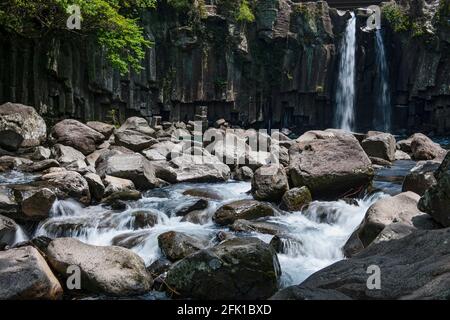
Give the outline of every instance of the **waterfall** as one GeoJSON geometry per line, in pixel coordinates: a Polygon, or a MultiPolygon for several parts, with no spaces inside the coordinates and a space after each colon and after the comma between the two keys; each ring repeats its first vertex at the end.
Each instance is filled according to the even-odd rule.
{"type": "Polygon", "coordinates": [[[354,112],[355,90],[355,65],[356,31],[356,18],[353,12],[351,14],[351,18],[348,22],[342,42],[340,46],[340,52],[337,89],[336,94],[336,102],[335,125],[338,128],[348,131],[352,131],[354,126],[354,112]]]}
{"type": "Polygon", "coordinates": [[[379,82],[377,87],[378,91],[376,94],[376,107],[374,117],[374,127],[378,130],[389,132],[391,129],[391,103],[389,87],[389,71],[387,63],[384,44],[382,35],[381,30],[376,30],[375,36],[376,40],[376,44],[375,48],[376,54],[376,64],[378,68],[379,82]]]}

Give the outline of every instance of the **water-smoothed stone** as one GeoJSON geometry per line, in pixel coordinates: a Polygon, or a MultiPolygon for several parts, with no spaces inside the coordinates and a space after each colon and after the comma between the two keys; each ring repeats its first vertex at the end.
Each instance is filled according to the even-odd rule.
{"type": "Polygon", "coordinates": [[[175,169],[171,167],[169,162],[165,161],[152,161],[151,163],[155,171],[155,176],[159,179],[164,181],[168,183],[177,183],[177,173],[175,169]]]}
{"type": "Polygon", "coordinates": [[[252,180],[252,189],[251,191],[253,196],[256,200],[276,202],[279,202],[285,193],[289,188],[288,178],[287,178],[284,167],[278,164],[271,164],[273,165],[264,166],[256,170],[252,180]]]}
{"type": "Polygon", "coordinates": [[[277,290],[280,273],[280,268],[277,256],[274,250],[268,245],[256,238],[234,238],[225,241],[215,247],[198,251],[174,264],[167,273],[166,282],[168,286],[174,290],[173,297],[178,298],[208,299],[212,300],[221,299],[227,300],[262,299],[268,298],[277,290]]]}
{"type": "Polygon", "coordinates": [[[148,272],[155,278],[160,275],[168,271],[172,265],[173,263],[165,257],[162,257],[157,260],[153,262],[150,266],[147,267],[148,272]]]}
{"type": "Polygon", "coordinates": [[[142,198],[142,195],[140,191],[134,190],[120,190],[122,191],[117,191],[112,193],[102,200],[102,203],[106,204],[111,205],[118,201],[134,201],[138,200],[142,198]]]}
{"type": "Polygon", "coordinates": [[[87,165],[85,161],[86,158],[83,153],[69,146],[65,146],[61,144],[57,144],[53,146],[52,152],[54,156],[54,157],[61,165],[65,167],[69,166],[74,163],[79,161],[84,164],[84,167],[88,166],[87,165]]]}
{"type": "Polygon", "coordinates": [[[27,218],[37,220],[41,220],[49,217],[50,211],[54,203],[57,199],[56,194],[48,188],[42,188],[22,200],[21,205],[21,211],[27,218]]]}
{"type": "Polygon", "coordinates": [[[61,299],[63,294],[63,290],[59,282],[53,273],[45,260],[35,248],[30,246],[4,251],[0,251],[0,300],[36,300],[40,299],[45,300],[54,300],[61,299]]]}
{"type": "Polygon", "coordinates": [[[97,172],[101,177],[106,175],[131,180],[138,189],[148,189],[157,187],[160,183],[156,177],[154,168],[150,161],[138,153],[133,154],[117,154],[104,158],[102,161],[98,160],[96,168],[97,172]]]}
{"type": "Polygon", "coordinates": [[[86,244],[76,239],[70,238],[60,238],[52,241],[45,252],[50,265],[63,278],[68,278],[67,268],[72,265],[77,265],[81,270],[81,290],[96,293],[102,293],[107,295],[122,296],[136,295],[143,294],[149,291],[152,285],[152,279],[145,267],[144,261],[137,255],[128,249],[112,246],[100,247],[86,244]]]}
{"type": "Polygon", "coordinates": [[[374,166],[387,167],[388,167],[392,166],[392,162],[389,161],[381,158],[371,157],[369,158],[374,166]]]}
{"type": "Polygon", "coordinates": [[[189,214],[184,215],[181,221],[182,222],[189,222],[195,224],[203,225],[208,223],[209,221],[210,223],[210,216],[207,211],[203,210],[197,210],[187,213],[189,214]]]}
{"type": "Polygon", "coordinates": [[[449,212],[450,204],[450,152],[435,173],[435,177],[438,182],[427,190],[426,190],[419,203],[419,209],[431,215],[435,221],[446,227],[450,227],[450,210],[449,212]]]}
{"type": "Polygon", "coordinates": [[[429,138],[423,134],[417,133],[409,138],[411,141],[411,147],[412,155],[413,159],[417,161],[422,160],[433,160],[442,161],[445,156],[447,151],[441,147],[438,143],[435,143],[429,138]]]}
{"type": "Polygon", "coordinates": [[[47,159],[41,161],[35,162],[31,164],[25,164],[20,166],[20,170],[27,172],[41,172],[48,169],[60,167],[60,166],[59,162],[54,159],[47,159]]]}
{"type": "Polygon", "coordinates": [[[24,169],[32,165],[33,165],[33,161],[30,160],[25,158],[12,156],[8,155],[5,155],[0,157],[0,171],[2,172],[14,169],[18,169],[22,171],[27,171],[22,169],[24,169]]]}
{"type": "Polygon", "coordinates": [[[158,243],[160,248],[163,253],[169,260],[174,261],[180,260],[208,246],[208,241],[189,235],[179,232],[174,231],[170,231],[162,234],[158,236],[158,243]]]}
{"type": "MultiPolygon", "coordinates": [[[[447,299],[450,282],[450,248],[448,241],[450,234],[450,228],[438,230],[416,230],[411,234],[401,239],[381,242],[370,246],[365,250],[352,258],[340,261],[315,273],[299,285],[294,286],[297,291],[307,289],[313,292],[317,289],[337,291],[351,299],[397,299],[401,300],[428,299],[447,299]],[[381,288],[377,290],[367,290],[368,266],[378,266],[381,271],[381,288]]],[[[296,295],[292,294],[292,287],[288,287],[275,295],[271,298],[296,299],[296,295]]]]}
{"type": "Polygon", "coordinates": [[[0,186],[0,214],[2,214],[8,216],[12,216],[16,214],[20,210],[19,205],[16,200],[14,195],[13,190],[5,186],[0,186]]]}
{"type": "Polygon", "coordinates": [[[223,198],[221,195],[209,189],[196,188],[194,189],[189,189],[183,192],[183,196],[184,195],[205,199],[216,200],[222,200],[223,198]]]}
{"type": "Polygon", "coordinates": [[[273,223],[269,221],[251,221],[240,219],[234,222],[230,227],[231,230],[237,232],[255,232],[265,234],[276,235],[280,235],[288,232],[288,229],[280,225],[273,223]]]}
{"type": "Polygon", "coordinates": [[[131,223],[131,227],[136,230],[137,229],[143,229],[155,226],[161,219],[158,213],[150,210],[140,210],[130,213],[133,218],[133,219],[131,223]]]}
{"type": "Polygon", "coordinates": [[[38,114],[34,108],[20,104],[12,103],[8,102],[0,106],[0,147],[10,151],[15,151],[21,147],[31,147],[38,146],[45,141],[47,134],[47,128],[45,122],[42,117],[38,114]]]}
{"type": "Polygon", "coordinates": [[[52,129],[51,135],[56,142],[64,145],[72,147],[79,151],[85,155],[87,155],[95,151],[98,145],[105,140],[105,136],[98,132],[92,129],[86,125],[76,120],[70,119],[66,119],[57,123],[52,129]]]}
{"type": "Polygon", "coordinates": [[[434,173],[440,166],[440,162],[431,160],[427,161],[421,161],[417,163],[415,167],[411,169],[409,173],[405,176],[402,187],[402,192],[410,191],[414,192],[422,196],[425,192],[428,189],[437,183],[434,173]]]}
{"type": "Polygon", "coordinates": [[[307,186],[311,192],[314,198],[330,198],[342,196],[348,193],[354,193],[363,190],[372,180],[374,173],[370,160],[356,139],[351,135],[352,139],[346,136],[323,139],[318,139],[295,145],[290,150],[291,162],[289,168],[289,172],[292,183],[292,187],[298,187],[307,186]]]}
{"type": "Polygon", "coordinates": [[[381,199],[376,202],[368,209],[362,222],[344,246],[344,252],[347,257],[352,256],[366,248],[372,243],[383,230],[387,226],[393,223],[401,222],[417,229],[426,229],[424,230],[434,229],[438,227],[431,218],[430,216],[420,211],[417,207],[420,196],[412,192],[406,192],[392,197],[386,197],[381,199]]]}
{"type": "Polygon", "coordinates": [[[410,154],[412,153],[411,144],[412,139],[410,138],[406,139],[405,139],[398,141],[396,145],[398,150],[400,150],[405,153],[410,154]]]}
{"type": "Polygon", "coordinates": [[[275,215],[275,212],[273,208],[267,204],[258,201],[252,200],[240,200],[225,205],[219,208],[215,213],[213,219],[217,224],[222,225],[229,225],[240,219],[251,220],[275,215]]]}
{"type": "Polygon", "coordinates": [[[312,201],[312,197],[310,192],[307,187],[302,187],[300,188],[295,188],[291,189],[284,193],[280,207],[284,210],[293,211],[299,211],[301,210],[312,201]]]}
{"type": "Polygon", "coordinates": [[[305,251],[304,247],[303,242],[287,233],[278,233],[272,238],[270,242],[270,246],[278,253],[284,254],[288,254],[292,256],[305,255],[305,251]]]}
{"type": "Polygon", "coordinates": [[[209,155],[205,155],[199,164],[191,155],[184,155],[171,160],[170,164],[172,165],[175,170],[177,176],[176,181],[177,183],[188,182],[207,183],[227,181],[230,177],[230,169],[227,165],[220,161],[216,157],[209,155]]]}
{"type": "Polygon", "coordinates": [[[150,230],[137,230],[139,231],[131,232],[126,232],[117,236],[114,237],[111,241],[112,245],[122,247],[127,249],[131,249],[138,246],[142,246],[148,238],[152,233],[152,231],[150,230]]]}
{"type": "Polygon", "coordinates": [[[381,133],[379,134],[371,135],[364,140],[363,140],[361,144],[364,150],[370,158],[371,157],[380,158],[391,162],[395,160],[396,142],[394,136],[388,133],[381,133]]]}
{"type": "Polygon", "coordinates": [[[105,193],[105,187],[100,176],[94,173],[88,173],[84,175],[84,177],[87,182],[88,183],[91,195],[95,200],[100,201],[103,197],[105,193]]]}
{"type": "Polygon", "coordinates": [[[396,161],[401,160],[411,160],[411,156],[407,153],[400,150],[396,150],[395,157],[395,159],[396,161]]]}
{"type": "Polygon", "coordinates": [[[85,124],[89,127],[100,133],[107,139],[112,135],[115,129],[115,128],[113,125],[97,121],[90,121],[85,124]]]}
{"type": "Polygon", "coordinates": [[[16,233],[19,228],[19,226],[11,219],[7,217],[0,215],[0,247],[5,246],[3,245],[11,246],[15,241],[16,233]]]}
{"type": "Polygon", "coordinates": [[[103,181],[104,181],[105,187],[106,185],[104,196],[108,196],[114,193],[119,192],[131,190],[135,190],[135,186],[133,182],[131,180],[123,179],[111,176],[106,175],[103,181]]]}
{"type": "Polygon", "coordinates": [[[177,209],[176,215],[179,216],[184,216],[188,214],[193,211],[202,210],[203,210],[207,208],[209,204],[207,200],[203,199],[199,199],[192,202],[189,202],[183,206],[183,207],[178,210],[177,209]]]}

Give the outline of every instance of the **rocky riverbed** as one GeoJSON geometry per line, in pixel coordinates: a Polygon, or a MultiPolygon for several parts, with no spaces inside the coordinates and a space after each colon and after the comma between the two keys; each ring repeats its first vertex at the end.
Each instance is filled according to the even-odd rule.
{"type": "Polygon", "coordinates": [[[268,134],[251,129],[232,128],[221,119],[198,136],[195,123],[168,123],[155,119],[150,123],[139,117],[128,118],[120,127],[98,122],[83,123],[69,119],[60,121],[49,129],[32,107],[15,104],[3,104],[0,110],[0,299],[62,299],[130,297],[140,299],[194,298],[199,299],[312,299],[448,298],[450,248],[447,244],[450,221],[449,157],[446,149],[420,133],[402,140],[384,132],[349,133],[340,130],[308,131],[297,138],[285,130],[268,134]],[[382,289],[373,291],[366,287],[368,265],[378,265],[381,271],[382,289]],[[73,267],[80,269],[80,287],[73,289],[70,285],[73,267]],[[238,143],[224,144],[227,136],[238,143]]]}

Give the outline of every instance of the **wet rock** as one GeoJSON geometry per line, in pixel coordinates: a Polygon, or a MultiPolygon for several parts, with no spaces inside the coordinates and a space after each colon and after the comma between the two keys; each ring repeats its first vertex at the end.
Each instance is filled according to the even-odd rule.
{"type": "Polygon", "coordinates": [[[386,226],[382,231],[375,239],[372,243],[371,245],[385,241],[389,241],[403,238],[414,232],[416,228],[412,226],[402,222],[396,222],[386,226]]]}
{"type": "Polygon", "coordinates": [[[60,144],[72,147],[79,151],[85,155],[87,155],[95,151],[98,145],[104,141],[105,137],[100,133],[92,129],[86,125],[76,120],[70,119],[66,119],[57,123],[52,129],[51,135],[56,142],[60,144]]]}
{"type": "Polygon", "coordinates": [[[189,222],[195,224],[203,225],[209,223],[210,219],[209,213],[203,210],[197,210],[188,213],[182,218],[181,222],[189,222]]]}
{"type": "Polygon", "coordinates": [[[132,225],[131,227],[136,230],[137,229],[142,229],[152,227],[156,225],[160,220],[159,214],[150,210],[140,210],[132,213],[131,214],[133,218],[132,225]]]}
{"type": "Polygon", "coordinates": [[[133,232],[127,232],[119,235],[115,237],[111,240],[111,243],[115,246],[123,247],[124,248],[131,249],[137,246],[142,245],[143,245],[148,238],[151,234],[152,232],[148,230],[139,230],[141,231],[133,232]]]}
{"type": "Polygon", "coordinates": [[[400,150],[405,153],[410,154],[412,153],[411,144],[412,139],[411,138],[407,139],[401,140],[397,142],[397,149],[400,150]]]}
{"type": "Polygon", "coordinates": [[[411,156],[407,153],[400,150],[396,150],[395,156],[395,160],[411,160],[411,156]]]}
{"type": "Polygon", "coordinates": [[[420,133],[417,133],[410,137],[411,141],[411,147],[412,155],[413,159],[417,161],[422,160],[435,160],[442,161],[445,156],[447,152],[446,150],[442,148],[439,144],[435,143],[428,137],[420,133]]]}
{"type": "Polygon", "coordinates": [[[47,258],[52,268],[63,278],[67,278],[67,267],[71,265],[77,265],[81,270],[81,290],[115,296],[125,296],[142,294],[148,292],[152,285],[152,280],[146,269],[143,261],[138,255],[127,249],[119,247],[110,246],[102,247],[89,245],[72,238],[60,238],[52,241],[49,245],[46,251],[47,258]]]}
{"type": "Polygon", "coordinates": [[[265,299],[272,295],[277,289],[280,270],[278,259],[273,249],[259,239],[253,238],[234,238],[223,242],[215,247],[197,252],[174,264],[167,273],[166,284],[177,292],[173,297],[180,298],[206,299],[213,300],[222,300],[265,299]]]}
{"type": "Polygon", "coordinates": [[[84,175],[84,177],[88,184],[91,195],[95,200],[100,201],[103,197],[105,193],[105,187],[99,175],[92,173],[88,173],[84,175]]]}
{"type": "Polygon", "coordinates": [[[140,132],[132,130],[125,130],[116,132],[115,137],[115,141],[116,145],[122,146],[127,148],[135,152],[139,152],[143,150],[148,148],[157,143],[157,140],[152,137],[140,132]]]}
{"type": "Polygon", "coordinates": [[[111,205],[118,201],[134,201],[138,200],[142,198],[142,193],[136,190],[123,190],[121,191],[117,191],[112,193],[102,200],[102,203],[106,204],[111,205]]]}
{"type": "Polygon", "coordinates": [[[19,210],[19,206],[15,199],[13,192],[10,188],[4,186],[0,186],[0,214],[1,214],[9,216],[16,214],[19,210]]]}
{"type": "Polygon", "coordinates": [[[176,183],[177,181],[177,174],[175,170],[170,165],[167,161],[152,161],[151,163],[154,168],[155,172],[155,175],[157,178],[169,183],[176,183]]]}
{"type": "Polygon", "coordinates": [[[352,135],[352,139],[345,137],[322,139],[313,140],[304,145],[295,145],[290,149],[291,163],[289,169],[289,173],[293,184],[292,187],[298,187],[307,186],[311,192],[314,198],[323,198],[338,197],[350,192],[354,193],[364,189],[368,185],[372,179],[374,174],[370,160],[356,139],[352,135]]]}
{"type": "Polygon", "coordinates": [[[396,141],[393,135],[386,133],[382,133],[378,134],[372,135],[363,140],[361,145],[368,156],[371,157],[380,158],[391,162],[395,160],[396,141]]]}
{"type": "Polygon", "coordinates": [[[5,245],[11,246],[14,243],[16,235],[16,231],[18,230],[19,226],[11,219],[7,217],[0,215],[0,246],[5,245]]]}
{"type": "Polygon", "coordinates": [[[281,234],[279,235],[286,233],[288,230],[282,226],[277,224],[265,221],[251,221],[240,219],[234,222],[230,227],[231,230],[237,232],[256,232],[264,234],[276,235],[281,234]]]}
{"type": "MultiPolygon", "coordinates": [[[[448,295],[449,282],[450,248],[448,241],[450,234],[450,229],[428,231],[418,230],[400,240],[386,241],[372,245],[364,251],[352,258],[340,261],[315,273],[295,288],[301,290],[308,289],[314,292],[316,289],[331,290],[337,291],[352,299],[399,299],[403,300],[426,299],[446,299],[448,295]],[[381,271],[381,288],[377,290],[367,290],[368,266],[377,265],[381,271]]],[[[293,287],[288,287],[273,297],[296,298],[284,293],[291,291],[293,287]]]]}
{"type": "Polygon", "coordinates": [[[441,162],[430,160],[428,161],[422,161],[418,162],[414,168],[405,176],[403,183],[402,192],[411,191],[421,196],[424,195],[425,191],[437,183],[433,173],[439,168],[441,162]]]}
{"type": "Polygon", "coordinates": [[[195,237],[180,232],[170,231],[162,234],[158,236],[158,243],[160,248],[163,253],[169,260],[174,261],[180,260],[208,246],[208,242],[202,239],[195,237]]]}
{"type": "Polygon", "coordinates": [[[215,213],[213,219],[217,224],[222,225],[229,225],[240,219],[251,220],[264,217],[273,216],[276,214],[273,208],[266,204],[258,201],[252,200],[240,200],[225,205],[219,208],[215,213]]]}
{"type": "Polygon", "coordinates": [[[115,128],[113,125],[97,121],[91,121],[86,123],[86,125],[92,129],[100,133],[107,139],[112,135],[115,129],[115,128]]]}
{"type": "Polygon", "coordinates": [[[381,158],[372,157],[368,158],[370,159],[373,165],[384,167],[388,167],[392,166],[392,162],[386,160],[381,158]]]}
{"type": "Polygon", "coordinates": [[[0,252],[0,300],[36,300],[40,299],[49,300],[54,300],[61,299],[63,294],[63,290],[59,282],[44,259],[36,249],[30,246],[23,247],[0,252]]]}
{"type": "Polygon", "coordinates": [[[419,209],[427,213],[433,217],[433,219],[445,227],[450,227],[450,214],[449,210],[450,206],[450,152],[444,160],[436,172],[434,177],[437,179],[437,183],[425,191],[425,192],[419,203],[419,209]]]}
{"type": "Polygon", "coordinates": [[[253,178],[254,174],[252,169],[247,166],[242,166],[244,167],[237,168],[235,171],[234,175],[234,179],[238,181],[251,181],[253,178]]]}
{"type": "Polygon", "coordinates": [[[40,115],[36,112],[34,108],[20,104],[12,103],[6,103],[0,106],[0,147],[10,151],[15,151],[22,147],[31,147],[38,146],[46,140],[47,135],[45,122],[40,115]]]}
{"type": "Polygon", "coordinates": [[[303,187],[299,188],[294,188],[289,190],[283,195],[282,200],[280,207],[284,210],[291,211],[301,211],[304,206],[312,202],[312,197],[310,192],[307,187],[303,187]]]}
{"type": "Polygon", "coordinates": [[[148,189],[157,187],[159,183],[156,177],[154,168],[151,163],[140,154],[134,153],[136,154],[118,154],[108,157],[103,161],[98,161],[96,169],[98,174],[101,176],[107,175],[125,179],[131,180],[138,189],[148,189]]]}
{"type": "Polygon", "coordinates": [[[55,172],[46,174],[41,177],[41,180],[46,182],[49,187],[52,191],[56,193],[57,197],[63,199],[69,198],[73,198],[84,204],[89,204],[91,200],[91,194],[90,196],[89,186],[86,180],[79,173],[72,171],[63,171],[59,172],[55,172]]]}
{"type": "Polygon", "coordinates": [[[352,256],[370,245],[377,237],[381,233],[385,227],[393,223],[401,222],[417,229],[423,229],[427,230],[436,228],[437,226],[429,216],[418,209],[417,206],[420,196],[412,192],[406,192],[395,196],[383,198],[374,203],[367,211],[361,224],[347,242],[344,247],[345,256],[352,256]]]}
{"type": "Polygon", "coordinates": [[[36,220],[39,220],[47,218],[53,205],[57,198],[54,192],[47,188],[43,188],[34,193],[28,197],[24,198],[21,203],[21,209],[24,215],[28,218],[36,220]]]}
{"type": "Polygon", "coordinates": [[[108,196],[114,193],[119,192],[131,190],[134,190],[135,188],[134,184],[131,180],[123,179],[106,175],[104,179],[104,183],[106,187],[104,195],[108,196]]]}
{"type": "Polygon", "coordinates": [[[37,162],[32,163],[34,164],[20,166],[20,170],[27,172],[40,172],[51,168],[55,168],[60,167],[60,166],[59,162],[54,159],[46,159],[48,160],[44,160],[37,162]]]}
{"type": "Polygon", "coordinates": [[[31,160],[24,158],[12,156],[5,155],[0,157],[0,171],[6,171],[14,169],[17,169],[22,170],[29,167],[30,166],[34,164],[31,160]]]}
{"type": "Polygon", "coordinates": [[[47,148],[41,146],[37,146],[34,150],[33,154],[31,155],[31,159],[37,161],[49,159],[51,155],[51,150],[47,148]]]}
{"type": "Polygon", "coordinates": [[[160,258],[154,262],[148,267],[147,268],[148,271],[154,278],[168,271],[170,267],[171,267],[173,263],[166,258],[162,257],[163,258],[160,258]]]}
{"type": "Polygon", "coordinates": [[[289,190],[289,186],[288,179],[286,175],[283,165],[273,164],[268,166],[264,166],[256,170],[252,180],[252,189],[251,191],[253,196],[256,200],[276,202],[279,202],[287,190],[289,190]]]}
{"type": "Polygon", "coordinates": [[[300,240],[293,237],[288,234],[279,233],[272,238],[270,242],[270,246],[278,253],[284,254],[288,254],[292,256],[297,255],[304,255],[305,251],[304,250],[303,244],[300,240]]]}
{"type": "Polygon", "coordinates": [[[202,210],[206,209],[208,206],[208,201],[203,199],[200,199],[193,202],[194,203],[189,203],[183,206],[183,208],[179,209],[176,213],[177,216],[184,216],[193,211],[202,210]]]}
{"type": "Polygon", "coordinates": [[[223,200],[222,196],[215,192],[209,189],[195,188],[197,189],[189,189],[183,192],[183,196],[184,195],[205,199],[216,200],[223,200]]]}

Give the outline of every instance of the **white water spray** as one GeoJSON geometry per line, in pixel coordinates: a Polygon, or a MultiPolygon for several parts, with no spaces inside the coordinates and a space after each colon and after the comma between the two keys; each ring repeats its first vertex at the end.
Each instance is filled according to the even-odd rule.
{"type": "Polygon", "coordinates": [[[347,131],[352,131],[354,128],[354,112],[355,90],[355,59],[356,37],[356,18],[353,12],[351,14],[351,18],[348,22],[340,48],[341,54],[339,59],[338,81],[336,95],[336,101],[335,124],[336,127],[347,131]]]}

